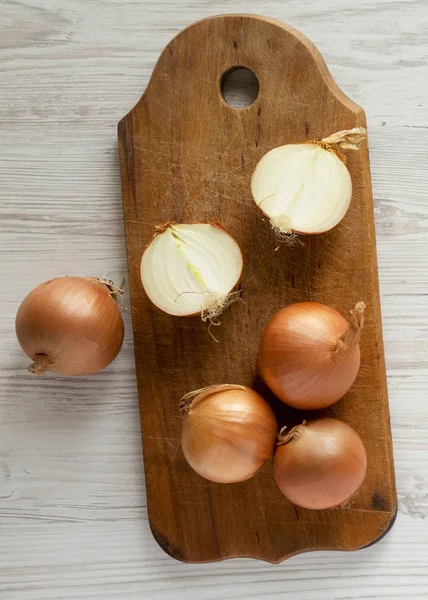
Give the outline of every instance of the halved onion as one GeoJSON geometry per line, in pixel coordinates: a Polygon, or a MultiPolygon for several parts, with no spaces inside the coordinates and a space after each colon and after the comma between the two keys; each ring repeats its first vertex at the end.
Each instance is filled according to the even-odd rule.
{"type": "Polygon", "coordinates": [[[190,224],[169,223],[157,228],[154,237],[144,252],[141,263],[141,277],[143,286],[149,298],[159,308],[170,315],[187,316],[201,314],[204,320],[217,317],[240,292],[232,292],[240,280],[243,267],[242,253],[237,243],[217,222],[209,224],[200,223],[190,224]]]}
{"type": "Polygon", "coordinates": [[[340,155],[331,145],[337,144],[344,149],[357,149],[359,141],[365,137],[365,131],[362,127],[336,133],[320,141],[307,142],[300,144],[290,144],[275,148],[267,153],[259,162],[252,177],[251,187],[253,196],[257,205],[269,219],[273,228],[280,234],[302,233],[307,234],[321,233],[330,230],[342,220],[349,207],[352,194],[352,183],[350,174],[340,155]]]}

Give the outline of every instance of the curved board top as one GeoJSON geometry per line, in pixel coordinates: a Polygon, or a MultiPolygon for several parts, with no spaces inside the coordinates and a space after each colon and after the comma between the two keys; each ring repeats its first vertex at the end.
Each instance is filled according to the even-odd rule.
{"type": "MultiPolygon", "coordinates": [[[[285,34],[295,43],[300,43],[295,50],[301,54],[300,60],[313,61],[313,67],[317,69],[320,77],[333,96],[354,114],[364,115],[364,110],[343,93],[334,81],[322,56],[316,47],[309,39],[296,29],[284,23],[264,16],[251,14],[227,14],[202,19],[188,26],[174,37],[164,49],[156,64],[148,85],[145,91],[137,104],[124,118],[129,117],[134,111],[138,111],[140,103],[145,102],[151,90],[151,83],[156,88],[156,81],[160,74],[170,70],[171,64],[171,56],[177,47],[183,43],[187,45],[188,36],[194,37],[202,35],[208,38],[213,27],[217,21],[222,24],[225,22],[232,23],[242,31],[246,26],[249,30],[257,26],[258,28],[266,26],[266,31],[274,32],[274,28],[282,39],[280,43],[284,43],[285,34]]],[[[225,68],[225,72],[242,65],[237,64],[236,59],[238,48],[238,41],[234,40],[234,53],[229,68],[225,68]]],[[[198,53],[202,69],[206,70],[206,57],[198,53]]],[[[173,78],[173,71],[169,74],[173,78]]]]}
{"type": "Polygon", "coordinates": [[[302,246],[280,246],[251,198],[250,179],[257,162],[269,150],[280,145],[325,137],[340,130],[366,125],[364,112],[335,85],[319,52],[301,33],[277,21],[254,15],[224,15],[202,20],[184,30],[167,45],[156,65],[151,80],[139,103],[119,122],[119,145],[137,374],[140,405],[149,518],[154,537],[169,555],[187,562],[205,562],[234,557],[254,557],[276,563],[300,552],[318,550],[354,550],[369,545],[384,535],[393,522],[397,510],[380,312],[373,207],[367,142],[363,142],[358,151],[346,153],[353,184],[351,207],[342,222],[327,234],[304,237],[302,246]],[[177,407],[184,393],[217,383],[234,383],[252,386],[270,401],[281,425],[292,426],[304,418],[326,415],[343,419],[358,431],[367,448],[369,468],[366,480],[350,507],[323,511],[310,511],[291,505],[276,488],[271,463],[249,481],[231,486],[206,482],[188,467],[180,448],[181,418],[177,407]],[[256,359],[261,332],[272,315],[285,305],[304,300],[315,300],[329,305],[346,315],[359,299],[366,301],[366,323],[361,344],[362,364],[356,383],[340,402],[313,415],[298,413],[277,401],[261,382],[257,372],[256,359]],[[174,318],[156,309],[147,298],[140,282],[140,258],[156,227],[166,221],[208,222],[216,217],[239,243],[245,259],[241,301],[228,308],[215,331],[216,343],[200,318],[174,318]],[[252,105],[242,110],[229,106],[221,94],[223,76],[238,66],[252,69],[259,81],[259,95],[252,105]]]}

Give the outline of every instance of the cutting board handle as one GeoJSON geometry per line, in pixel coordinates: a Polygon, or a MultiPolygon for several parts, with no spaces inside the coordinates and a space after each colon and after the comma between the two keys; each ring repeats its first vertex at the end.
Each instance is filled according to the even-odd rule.
{"type": "Polygon", "coordinates": [[[271,98],[276,100],[287,95],[292,102],[300,102],[307,105],[315,98],[319,99],[323,87],[325,101],[341,103],[350,112],[350,126],[360,126],[355,124],[356,116],[360,116],[361,126],[365,124],[364,110],[345,95],[333,79],[322,56],[314,44],[300,32],[292,27],[276,20],[264,16],[251,14],[230,14],[206,18],[192,24],[183,30],[168,43],[157,62],[147,87],[139,102],[130,112],[138,111],[145,98],[158,95],[159,83],[169,79],[179,86],[176,93],[181,95],[183,86],[192,88],[198,81],[201,66],[211,73],[213,64],[218,65],[217,76],[205,81],[205,85],[199,90],[201,102],[216,102],[227,105],[222,94],[222,81],[227,74],[238,68],[248,68],[255,74],[259,82],[259,92],[257,100],[246,110],[256,111],[263,100],[271,98]],[[290,49],[286,58],[290,68],[283,64],[284,76],[279,89],[276,80],[266,68],[266,55],[260,53],[260,47],[257,41],[258,37],[268,35],[267,44],[269,52],[276,53],[280,46],[290,49]],[[177,81],[174,76],[176,62],[175,56],[182,44],[195,49],[194,55],[190,57],[186,75],[181,81],[177,81]],[[295,63],[300,64],[300,71],[296,79],[295,63]],[[210,36],[206,36],[207,25],[210,30],[210,36]],[[269,37],[269,31],[276,34],[269,37]],[[250,43],[253,36],[255,43],[250,43]]]}

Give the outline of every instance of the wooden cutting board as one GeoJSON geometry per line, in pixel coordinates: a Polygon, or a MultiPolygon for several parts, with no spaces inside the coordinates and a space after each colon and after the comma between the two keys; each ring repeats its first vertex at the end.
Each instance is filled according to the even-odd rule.
{"type": "Polygon", "coordinates": [[[354,190],[350,210],[338,226],[326,234],[302,238],[304,245],[280,246],[251,198],[250,177],[259,159],[271,148],[288,143],[323,138],[337,131],[366,125],[364,111],[346,97],[334,83],[319,52],[302,34],[284,24],[256,15],[232,15],[209,18],[188,27],[170,42],[161,55],[145,93],[133,110],[120,121],[118,130],[134,336],[149,516],[152,534],[164,550],[179,561],[204,562],[234,557],[253,557],[276,563],[300,552],[318,550],[356,550],[377,541],[390,529],[396,514],[396,498],[380,310],[372,194],[367,143],[363,142],[358,152],[347,152],[354,190]],[[262,385],[255,366],[261,332],[272,315],[286,304],[309,299],[327,304],[346,315],[359,299],[367,303],[365,327],[361,343],[362,363],[358,377],[350,392],[337,405],[309,416],[327,415],[341,418],[357,430],[366,445],[369,465],[367,478],[350,508],[311,512],[294,506],[281,495],[275,483],[270,463],[250,481],[234,485],[213,484],[199,477],[186,463],[180,447],[181,420],[178,401],[186,392],[216,383],[235,383],[253,386],[272,403],[281,425],[294,425],[304,417],[276,400],[262,385]],[[176,318],[163,313],[150,303],[141,285],[139,269],[142,254],[157,225],[172,220],[178,222],[208,222],[216,216],[242,247],[245,263],[242,285],[242,302],[235,303],[222,316],[214,342],[201,318],[176,318]],[[241,110],[229,106],[222,97],[221,84],[224,75],[240,65],[254,71],[260,84],[258,99],[249,107],[241,110]]]}

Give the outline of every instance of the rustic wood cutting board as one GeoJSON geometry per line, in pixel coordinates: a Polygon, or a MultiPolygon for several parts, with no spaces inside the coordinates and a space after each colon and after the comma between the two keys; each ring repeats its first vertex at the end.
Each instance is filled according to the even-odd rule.
{"type": "Polygon", "coordinates": [[[333,81],[319,52],[301,33],[281,23],[255,15],[229,15],[205,19],[184,30],[164,49],[141,101],[119,122],[119,143],[133,323],[149,515],[153,536],[167,553],[182,561],[203,562],[235,557],[253,557],[276,563],[300,552],[318,550],[355,550],[375,542],[391,527],[397,512],[379,297],[373,207],[367,142],[357,152],[347,152],[354,190],[351,206],[344,220],[327,234],[303,238],[304,246],[280,246],[251,198],[250,177],[259,159],[271,148],[288,143],[322,138],[337,131],[365,125],[365,112],[343,94],[333,81]],[[180,447],[181,419],[178,408],[182,394],[216,383],[235,383],[253,386],[272,403],[281,426],[296,424],[304,417],[277,401],[263,386],[256,371],[256,357],[261,333],[269,318],[284,305],[303,300],[314,300],[328,304],[345,314],[361,299],[367,304],[360,373],[351,391],[338,404],[310,416],[326,415],[341,418],[357,430],[367,447],[369,467],[367,478],[351,507],[318,512],[297,508],[282,496],[274,481],[271,463],[245,484],[216,485],[201,478],[187,466],[180,447]],[[179,222],[207,222],[216,216],[240,244],[245,260],[241,298],[222,315],[214,342],[201,318],[173,318],[154,307],[146,297],[140,281],[140,259],[156,225],[172,220],[179,222]],[[241,110],[229,106],[222,97],[221,83],[225,73],[242,65],[255,72],[260,84],[258,99],[249,107],[241,110]]]}

